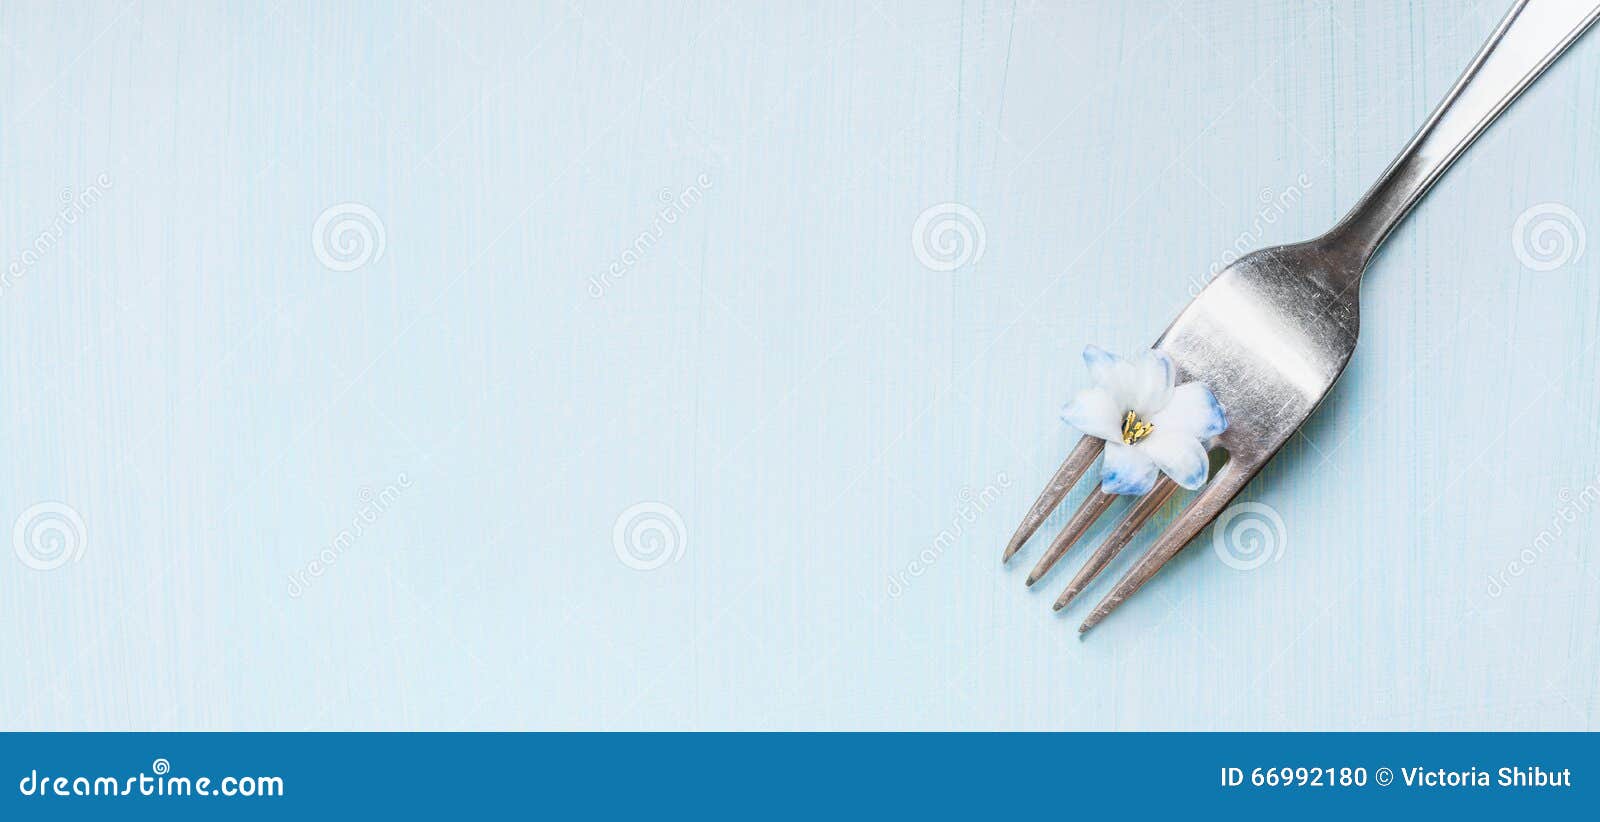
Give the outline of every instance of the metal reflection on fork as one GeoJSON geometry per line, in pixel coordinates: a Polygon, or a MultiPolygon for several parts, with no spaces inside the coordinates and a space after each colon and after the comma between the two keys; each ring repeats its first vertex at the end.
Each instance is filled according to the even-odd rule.
{"type": "MultiPolygon", "coordinates": [[[[1230,425],[1215,444],[1226,453],[1226,462],[1088,616],[1079,632],[1093,628],[1136,591],[1220,513],[1314,411],[1349,362],[1358,334],[1360,277],[1379,246],[1446,169],[1529,84],[1600,17],[1600,3],[1593,0],[1521,0],[1515,4],[1428,121],[1348,215],[1329,232],[1310,241],[1252,252],[1223,271],[1188,305],[1154,345],[1176,363],[1179,383],[1196,379],[1207,384],[1229,414],[1230,425]]],[[[1164,477],[1136,502],[1055,601],[1057,611],[1066,606],[1115,558],[1147,520],[1172,496],[1177,486],[1164,477]]],[[[1005,548],[1003,562],[1017,553],[1100,456],[1103,442],[1085,436],[1066,458],[1005,548]]],[[[1095,487],[1026,578],[1029,587],[1046,574],[1116,499],[1095,487]]]]}

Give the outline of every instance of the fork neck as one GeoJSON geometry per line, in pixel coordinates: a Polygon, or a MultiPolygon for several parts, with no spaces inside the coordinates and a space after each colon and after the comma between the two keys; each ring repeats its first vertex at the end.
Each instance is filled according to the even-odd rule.
{"type": "Polygon", "coordinates": [[[1343,220],[1317,242],[1339,260],[1350,278],[1358,280],[1378,248],[1440,176],[1524,89],[1600,16],[1600,0],[1519,0],[1422,128],[1343,220]]]}

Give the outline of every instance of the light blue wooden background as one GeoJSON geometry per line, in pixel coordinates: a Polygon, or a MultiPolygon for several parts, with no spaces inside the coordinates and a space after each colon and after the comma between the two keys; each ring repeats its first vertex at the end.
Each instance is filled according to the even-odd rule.
{"type": "Polygon", "coordinates": [[[1025,591],[1021,579],[1042,546],[1002,569],[999,549],[1072,440],[1055,410],[1085,379],[1076,353],[1088,341],[1127,352],[1153,340],[1207,270],[1245,247],[1304,238],[1330,226],[1401,146],[1497,22],[1505,3],[889,2],[750,4],[715,1],[635,4],[9,3],[0,8],[0,246],[10,267],[0,298],[0,528],[17,523],[0,559],[0,727],[56,729],[651,728],[1590,729],[1597,709],[1600,251],[1547,232],[1560,267],[1533,271],[1517,255],[1518,216],[1553,202],[1600,231],[1600,35],[1580,43],[1443,181],[1368,273],[1360,350],[1326,407],[1245,495],[1282,517],[1281,551],[1250,572],[1222,563],[1209,533],[1087,640],[1048,608],[1067,571],[1025,591]],[[952,272],[924,266],[911,239],[919,213],[953,200],[981,222],[983,253],[952,272]],[[312,229],[324,210],[351,201],[372,209],[384,232],[348,272],[322,265],[312,229]],[[651,571],[650,542],[615,544],[618,516],[640,502],[679,540],[651,571]],[[326,548],[336,560],[298,589],[289,580],[326,548]]]}

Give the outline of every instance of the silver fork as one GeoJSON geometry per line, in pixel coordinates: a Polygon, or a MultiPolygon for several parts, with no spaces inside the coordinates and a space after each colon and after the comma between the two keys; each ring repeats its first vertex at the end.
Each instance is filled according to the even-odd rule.
{"type": "MultiPolygon", "coordinates": [[[[1361,276],[1379,246],[1443,172],[1528,85],[1600,16],[1600,3],[1593,0],[1521,0],[1515,4],[1428,121],[1349,214],[1328,233],[1304,243],[1269,248],[1249,254],[1223,271],[1188,305],[1154,345],[1176,363],[1179,383],[1196,379],[1208,385],[1226,410],[1231,425],[1215,442],[1227,461],[1089,615],[1079,632],[1087,632],[1131,596],[1216,517],[1315,410],[1348,363],[1356,343],[1359,321],[1358,290],[1361,276]]],[[[1071,581],[1053,607],[1059,611],[1088,586],[1178,488],[1164,476],[1127,513],[1071,581]]],[[[1005,550],[1003,562],[1018,552],[1099,456],[1104,442],[1086,436],[1077,444],[1028,513],[1005,550]]],[[[1054,540],[1026,580],[1029,587],[1050,570],[1110,506],[1114,498],[1095,487],[1054,540]]]]}

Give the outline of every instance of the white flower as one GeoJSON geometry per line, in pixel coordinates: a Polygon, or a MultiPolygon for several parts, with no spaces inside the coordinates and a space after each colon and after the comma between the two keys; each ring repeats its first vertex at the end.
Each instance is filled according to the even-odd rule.
{"type": "Polygon", "coordinates": [[[1150,491],[1161,471],[1182,487],[1193,490],[1203,485],[1209,474],[1208,442],[1228,427],[1226,414],[1208,387],[1196,381],[1174,387],[1176,371],[1172,361],[1164,352],[1149,350],[1136,360],[1127,360],[1090,345],[1082,355],[1097,386],[1080,391],[1062,410],[1062,419],[1086,434],[1106,441],[1101,482],[1102,491],[1109,494],[1140,495],[1150,491]]]}

